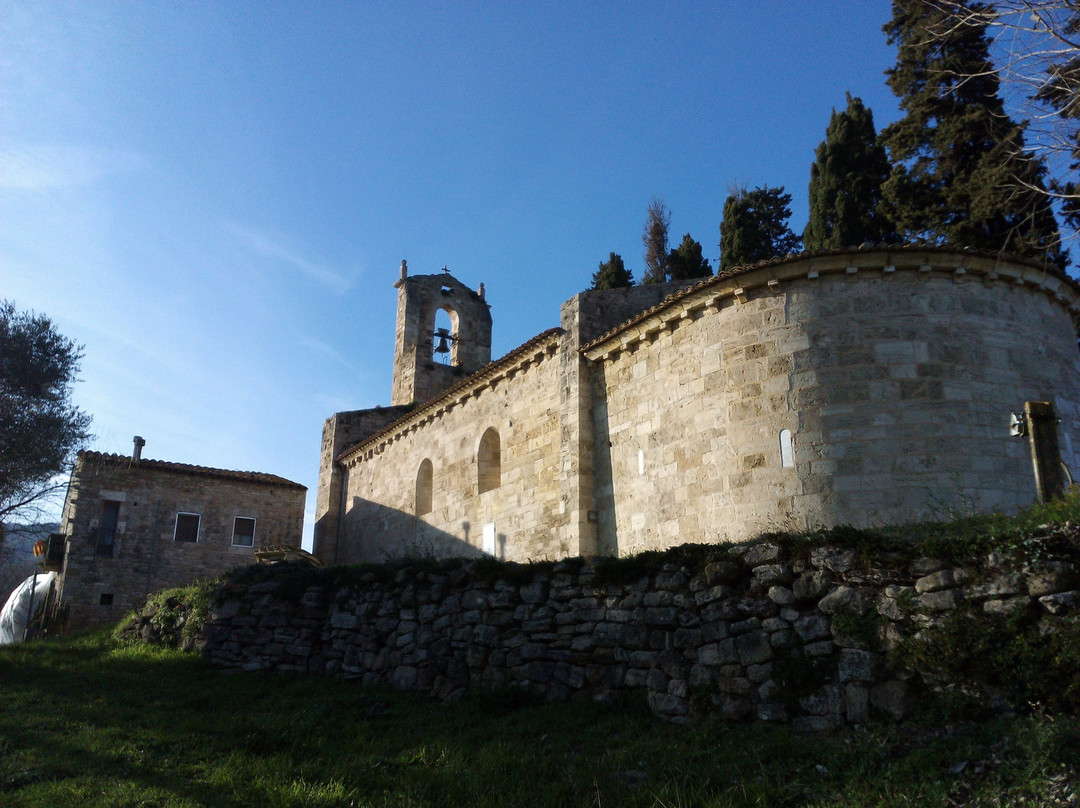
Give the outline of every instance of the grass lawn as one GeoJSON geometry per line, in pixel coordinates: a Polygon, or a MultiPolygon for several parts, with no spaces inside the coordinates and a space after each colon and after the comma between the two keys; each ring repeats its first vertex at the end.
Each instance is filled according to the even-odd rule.
{"type": "Polygon", "coordinates": [[[436,705],[405,695],[368,690],[345,681],[219,672],[191,654],[117,643],[106,632],[95,635],[0,648],[0,806],[169,806],[626,806],[828,806],[1077,805],[1080,724],[1073,719],[1037,717],[826,735],[798,734],[783,726],[734,725],[711,720],[688,728],[660,724],[638,703],[615,706],[539,704],[511,694],[487,694],[449,705],[436,705]]]}

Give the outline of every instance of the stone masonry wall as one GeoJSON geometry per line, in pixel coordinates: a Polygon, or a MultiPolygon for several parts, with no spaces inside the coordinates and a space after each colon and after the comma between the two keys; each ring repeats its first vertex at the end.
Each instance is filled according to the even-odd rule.
{"type": "Polygon", "coordinates": [[[894,256],[857,254],[788,262],[717,282],[597,348],[586,348],[592,385],[599,553],[623,555],[682,543],[738,541],[768,530],[805,529],[840,524],[868,526],[991,510],[1011,511],[1036,499],[1027,442],[1008,437],[1008,418],[1028,400],[1051,401],[1061,422],[1062,459],[1078,474],[1072,446],[1080,439],[1080,356],[1067,300],[1031,281],[975,279],[975,260],[966,255],[910,254],[894,256]],[[781,435],[790,435],[790,463],[784,464],[781,435]]]}
{"type": "Polygon", "coordinates": [[[394,421],[408,413],[410,408],[394,406],[336,413],[324,422],[320,455],[320,467],[315,506],[316,520],[313,533],[313,553],[328,563],[337,563],[339,526],[342,508],[342,470],[334,460],[349,447],[381,430],[394,421]]]}
{"type": "Polygon", "coordinates": [[[218,577],[232,568],[253,563],[254,547],[232,546],[234,517],[255,517],[255,547],[288,544],[300,545],[306,489],[298,485],[273,485],[157,470],[137,462],[96,464],[79,461],[66,500],[63,528],[67,535],[61,599],[68,607],[67,628],[74,630],[113,621],[139,604],[151,592],[218,577]],[[97,531],[105,500],[120,502],[119,521],[111,557],[96,554],[97,531]],[[178,512],[201,514],[198,542],[174,542],[175,519],[178,512]]]}
{"type": "Polygon", "coordinates": [[[485,525],[495,524],[495,556],[507,560],[562,557],[576,552],[577,548],[560,545],[566,515],[556,472],[560,456],[559,383],[560,366],[555,350],[556,340],[553,336],[502,377],[483,383],[477,393],[456,396],[434,410],[420,413],[414,428],[403,428],[365,455],[345,460],[345,492],[342,507],[342,541],[338,556],[340,562],[380,561],[412,555],[449,556],[478,555],[483,547],[485,525]],[[499,486],[479,492],[477,455],[481,438],[490,427],[498,433],[500,448],[499,486]],[[417,515],[416,496],[418,471],[424,459],[432,463],[431,511],[417,515]]]}
{"type": "Polygon", "coordinates": [[[924,557],[889,569],[857,563],[855,551],[821,546],[792,561],[776,543],[737,544],[711,562],[666,562],[651,572],[576,560],[506,569],[480,560],[453,566],[402,567],[388,578],[374,570],[280,570],[245,583],[240,578],[219,588],[205,632],[205,652],[213,663],[224,667],[338,676],[447,700],[477,688],[519,687],[551,700],[614,700],[622,694],[643,694],[656,715],[682,722],[701,712],[716,712],[728,718],[789,722],[802,729],[825,729],[877,719],[901,720],[929,683],[889,655],[908,638],[930,632],[957,608],[988,615],[1022,612],[1031,615],[1038,635],[1075,625],[1079,600],[1077,568],[1057,562],[1029,569],[1010,567],[994,555],[958,569],[924,557]]]}

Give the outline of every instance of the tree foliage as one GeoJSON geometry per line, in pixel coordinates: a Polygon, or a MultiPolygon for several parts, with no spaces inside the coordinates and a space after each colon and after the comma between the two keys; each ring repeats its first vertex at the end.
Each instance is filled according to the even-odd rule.
{"type": "Polygon", "coordinates": [[[809,187],[809,220],[803,234],[805,249],[812,251],[839,248],[870,242],[875,243],[892,240],[892,227],[881,209],[881,188],[889,174],[888,158],[884,148],[878,143],[871,110],[864,106],[862,100],[847,93],[847,109],[839,113],[832,111],[824,140],[816,149],[809,187]]]}
{"type": "Polygon", "coordinates": [[[631,271],[626,269],[621,256],[614,252],[610,252],[609,261],[600,263],[598,270],[593,276],[591,288],[596,290],[618,288],[633,287],[634,281],[631,271]]]}
{"type": "MultiPolygon", "coordinates": [[[[904,239],[1014,253],[1064,266],[1058,228],[1046,194],[1045,165],[1025,150],[1023,128],[1007,116],[999,92],[999,79],[991,61],[985,25],[956,25],[937,0],[893,0],[893,19],[883,27],[890,43],[898,46],[897,65],[887,71],[888,85],[899,98],[904,115],[881,134],[892,161],[892,174],[883,187],[887,213],[904,239]]],[[[956,7],[985,12],[986,4],[957,0],[956,7]]]]}
{"type": "Polygon", "coordinates": [[[60,334],[47,317],[30,312],[19,312],[9,300],[0,303],[0,519],[24,510],[64,487],[54,479],[69,466],[76,452],[89,438],[90,417],[72,405],[70,398],[82,355],[80,346],[60,334]]]}
{"type": "MultiPolygon", "coordinates": [[[[1025,134],[1034,151],[1046,159],[1050,176],[1049,196],[1060,202],[1071,234],[1075,237],[1080,229],[1080,185],[1074,180],[1080,165],[1080,7],[1075,0],[999,0],[986,4],[973,4],[959,0],[935,0],[935,5],[945,13],[941,27],[928,33],[933,36],[944,36],[959,28],[983,29],[998,42],[998,74],[1011,91],[1009,98],[1027,124],[1025,134]]],[[[972,77],[957,70],[955,77],[962,81],[972,77]]]]}
{"type": "Polygon", "coordinates": [[[712,270],[708,260],[703,257],[702,245],[686,233],[679,246],[670,252],[668,258],[668,279],[675,281],[707,277],[712,275],[712,270]]]}
{"type": "MultiPolygon", "coordinates": [[[[1044,8],[1044,30],[1053,32],[1055,39],[1054,57],[1044,70],[1045,81],[1036,88],[1033,98],[1054,111],[1049,124],[1044,125],[1042,143],[1050,155],[1064,159],[1058,161],[1065,163],[1060,174],[1051,180],[1051,195],[1060,200],[1067,225],[1074,236],[1080,232],[1080,184],[1074,179],[1080,170],[1080,10],[1074,2],[1067,4],[1068,9],[1060,9],[1061,2],[1054,4],[1058,13],[1052,17],[1044,8]]],[[[1038,120],[1046,120],[1046,116],[1040,116],[1038,120]]]]}
{"type": "Polygon", "coordinates": [[[770,188],[766,186],[749,191],[744,188],[733,190],[725,201],[720,229],[720,272],[766,259],[798,252],[801,246],[800,238],[789,227],[791,195],[784,192],[784,187],[770,188]]]}
{"type": "Polygon", "coordinates": [[[644,254],[645,266],[642,283],[646,284],[661,283],[667,280],[668,272],[668,230],[670,223],[670,212],[661,198],[653,197],[649,205],[642,237],[645,250],[644,254]]]}

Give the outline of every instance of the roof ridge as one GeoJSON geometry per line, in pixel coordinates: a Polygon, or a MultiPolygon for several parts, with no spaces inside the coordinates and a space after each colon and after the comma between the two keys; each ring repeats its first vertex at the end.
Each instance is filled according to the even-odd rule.
{"type": "Polygon", "coordinates": [[[126,461],[129,466],[144,466],[162,471],[216,477],[268,484],[291,486],[306,490],[306,486],[276,475],[264,472],[225,469],[149,458],[136,459],[128,455],[101,452],[93,450],[84,449],[77,452],[77,457],[104,461],[116,464],[126,461]]]}
{"type": "Polygon", "coordinates": [[[1026,266],[1044,271],[1070,284],[1080,293],[1080,282],[1055,266],[1013,254],[967,247],[911,243],[873,243],[867,242],[860,245],[816,251],[804,251],[763,259],[751,264],[736,266],[701,279],[671,293],[658,303],[637,313],[581,346],[579,350],[584,351],[605,341],[631,325],[643,321],[676,301],[712,284],[737,277],[762,268],[779,265],[794,261],[864,253],[885,252],[929,251],[943,253],[959,253],[1005,261],[1026,266]]]}
{"type": "Polygon", "coordinates": [[[431,409],[443,401],[456,395],[463,390],[495,372],[502,367],[508,365],[525,353],[553,336],[565,333],[564,329],[557,326],[543,331],[496,360],[491,362],[430,399],[419,404],[400,418],[341,452],[334,459],[340,461],[357,451],[362,447],[394,431],[406,422],[420,414],[431,409]]]}

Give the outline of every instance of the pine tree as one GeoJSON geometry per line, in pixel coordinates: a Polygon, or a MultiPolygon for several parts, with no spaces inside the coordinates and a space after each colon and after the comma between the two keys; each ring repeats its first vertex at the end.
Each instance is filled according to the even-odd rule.
{"type": "Polygon", "coordinates": [[[744,188],[732,191],[725,201],[720,229],[720,245],[721,255],[718,273],[735,267],[754,263],[758,261],[799,251],[802,242],[789,228],[791,195],[784,192],[783,187],[773,188],[767,186],[748,191],[744,188]]]}
{"type": "Polygon", "coordinates": [[[881,210],[881,186],[889,176],[889,164],[885,149],[878,143],[872,113],[860,100],[847,93],[847,109],[839,113],[832,111],[825,139],[816,149],[809,187],[809,220],[803,234],[804,249],[816,251],[892,240],[892,228],[881,210]]]}
{"type": "Polygon", "coordinates": [[[662,283],[668,279],[668,230],[670,223],[670,212],[661,198],[654,197],[649,205],[642,238],[645,249],[644,257],[645,267],[642,284],[662,283]]]}
{"type": "Polygon", "coordinates": [[[711,267],[707,259],[703,257],[702,245],[686,233],[679,247],[671,251],[668,257],[668,276],[670,280],[683,280],[707,277],[712,275],[711,267]]]}
{"type": "MultiPolygon", "coordinates": [[[[898,63],[887,72],[889,86],[898,97],[905,116],[885,129],[881,136],[892,160],[892,174],[882,188],[888,214],[904,239],[1014,253],[1064,266],[1057,225],[1044,189],[1045,165],[1024,149],[1023,129],[1006,115],[999,93],[999,81],[991,63],[985,26],[951,26],[949,13],[933,0],[893,0],[893,19],[883,27],[890,43],[898,44],[898,63]]],[[[980,10],[986,5],[965,0],[964,7],[980,10]]]]}
{"type": "Polygon", "coordinates": [[[633,286],[634,282],[631,271],[627,270],[620,255],[611,251],[609,261],[600,263],[598,270],[592,277],[592,289],[602,289],[623,288],[633,286]]]}

